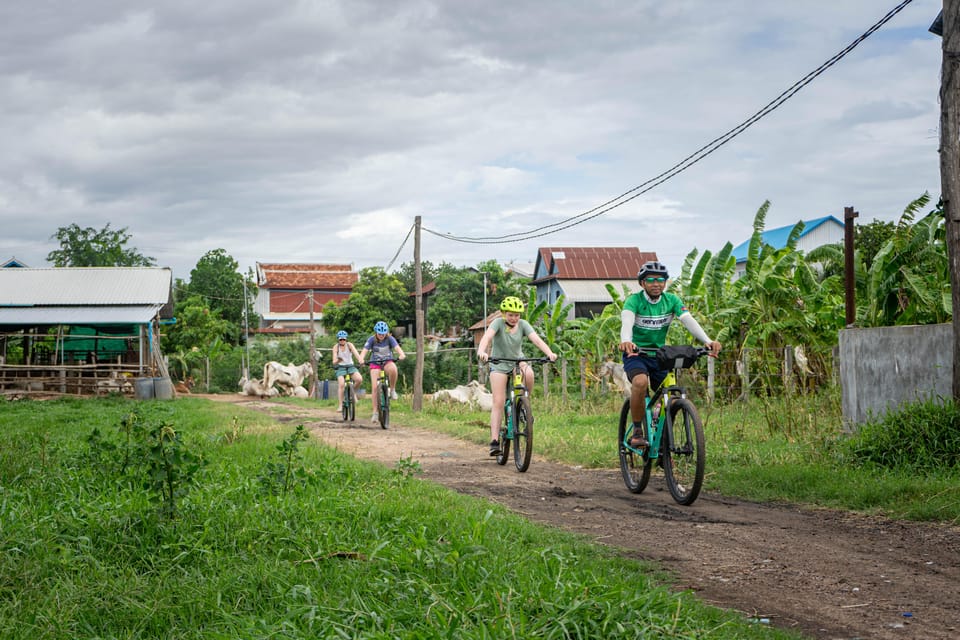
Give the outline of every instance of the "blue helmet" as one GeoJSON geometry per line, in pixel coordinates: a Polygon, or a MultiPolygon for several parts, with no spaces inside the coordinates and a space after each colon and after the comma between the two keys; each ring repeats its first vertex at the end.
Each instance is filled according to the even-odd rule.
{"type": "Polygon", "coordinates": [[[389,332],[389,328],[386,322],[382,321],[378,321],[374,326],[374,332],[378,334],[386,334],[389,332]]]}
{"type": "Polygon", "coordinates": [[[348,333],[343,330],[341,330],[337,332],[336,336],[338,340],[341,339],[345,339],[348,337],[348,333]]]}

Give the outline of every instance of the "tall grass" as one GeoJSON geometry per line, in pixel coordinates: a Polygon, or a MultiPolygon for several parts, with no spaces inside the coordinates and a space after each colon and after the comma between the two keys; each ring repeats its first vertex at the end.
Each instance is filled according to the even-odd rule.
{"type": "Polygon", "coordinates": [[[183,493],[175,517],[159,509],[135,474],[119,473],[114,451],[101,442],[96,464],[87,438],[96,427],[104,440],[120,445],[120,426],[131,402],[102,400],[5,403],[0,415],[0,627],[5,638],[563,638],[783,638],[795,636],[744,621],[739,615],[703,606],[689,593],[671,593],[652,567],[571,535],[534,525],[496,505],[415,480],[416,466],[399,460],[396,470],[360,461],[311,441],[296,449],[309,481],[292,485],[285,493],[266,490],[258,478],[296,426],[278,426],[247,410],[192,399],[139,403],[145,423],[161,421],[174,425],[185,446],[206,462],[183,493]]]}

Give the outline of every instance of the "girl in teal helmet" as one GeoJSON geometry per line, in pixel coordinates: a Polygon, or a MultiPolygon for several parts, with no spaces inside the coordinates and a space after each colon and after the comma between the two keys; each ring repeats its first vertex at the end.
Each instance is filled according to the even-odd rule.
{"type": "MultiPolygon", "coordinates": [[[[557,356],[527,321],[520,318],[524,310],[524,302],[515,296],[507,296],[500,304],[501,317],[495,319],[489,326],[481,339],[477,348],[479,361],[485,362],[490,358],[523,358],[522,343],[525,336],[552,361],[556,360],[557,356]]],[[[494,456],[500,454],[499,429],[503,419],[503,410],[509,375],[514,363],[502,362],[490,365],[490,385],[493,396],[490,420],[491,436],[490,455],[494,456]]],[[[524,379],[524,383],[528,390],[532,390],[534,383],[534,369],[526,363],[521,363],[524,379]]]]}

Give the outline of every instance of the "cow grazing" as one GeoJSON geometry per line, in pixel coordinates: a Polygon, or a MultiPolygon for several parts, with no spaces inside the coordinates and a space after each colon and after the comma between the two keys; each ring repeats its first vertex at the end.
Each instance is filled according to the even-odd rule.
{"type": "Polygon", "coordinates": [[[264,364],[263,386],[268,389],[273,388],[275,384],[283,388],[281,391],[285,395],[291,395],[293,387],[302,386],[303,381],[314,373],[312,366],[308,361],[298,366],[291,364],[287,365],[283,365],[275,361],[271,361],[264,364]]]}

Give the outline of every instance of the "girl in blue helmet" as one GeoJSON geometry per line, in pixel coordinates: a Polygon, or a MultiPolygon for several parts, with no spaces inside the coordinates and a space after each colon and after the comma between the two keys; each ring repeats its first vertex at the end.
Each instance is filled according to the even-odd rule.
{"type": "Polygon", "coordinates": [[[385,372],[388,378],[392,399],[396,399],[397,395],[395,390],[398,373],[397,367],[394,361],[394,352],[397,360],[405,360],[405,354],[396,339],[389,332],[389,328],[385,321],[378,321],[374,326],[374,334],[367,339],[359,355],[360,363],[364,362],[368,352],[370,356],[369,364],[372,387],[371,399],[373,404],[373,411],[372,422],[377,422],[377,410],[376,389],[381,371],[385,372]]]}
{"type": "Polygon", "coordinates": [[[338,407],[342,405],[345,386],[345,376],[350,375],[357,390],[362,384],[362,377],[355,364],[363,360],[353,344],[347,341],[348,333],[342,330],[337,332],[337,344],[333,347],[332,358],[338,383],[338,407]]]}

